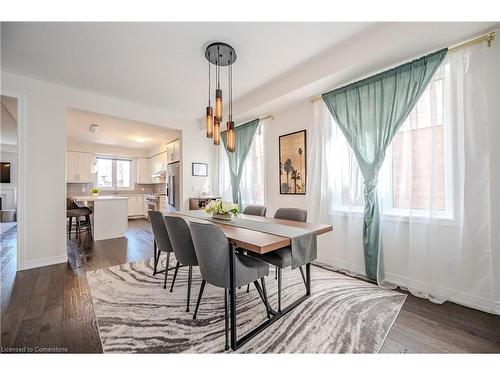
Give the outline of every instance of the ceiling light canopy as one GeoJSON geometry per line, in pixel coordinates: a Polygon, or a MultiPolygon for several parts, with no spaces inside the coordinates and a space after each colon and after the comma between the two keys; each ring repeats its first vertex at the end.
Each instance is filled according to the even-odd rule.
{"type": "Polygon", "coordinates": [[[227,130],[226,147],[229,152],[234,152],[236,144],[234,125],[232,113],[232,65],[236,60],[237,56],[233,47],[223,42],[216,42],[207,46],[205,52],[205,56],[208,61],[208,106],[206,109],[206,137],[214,139],[214,145],[220,145],[220,125],[223,121],[223,91],[220,84],[220,74],[221,67],[227,67],[228,81],[228,94],[229,98],[228,105],[228,113],[227,130]],[[215,79],[216,83],[215,98],[215,112],[211,102],[211,65],[215,65],[215,79]]]}

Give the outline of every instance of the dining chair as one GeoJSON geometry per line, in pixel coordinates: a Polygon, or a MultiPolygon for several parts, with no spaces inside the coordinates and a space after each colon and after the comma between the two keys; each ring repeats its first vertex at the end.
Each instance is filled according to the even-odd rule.
{"type": "Polygon", "coordinates": [[[168,275],[168,271],[174,268],[169,268],[170,260],[170,256],[173,251],[172,246],[167,230],[163,216],[162,212],[150,210],[148,214],[154,237],[154,267],[153,276],[158,273],[165,272],[164,285],[163,289],[166,289],[167,279],[168,275]],[[166,267],[164,271],[157,271],[157,267],[161,253],[162,251],[167,253],[166,267]]]}
{"type": "Polygon", "coordinates": [[[88,237],[85,237],[92,239],[92,229],[90,216],[93,212],[89,207],[78,205],[76,201],[73,197],[67,197],[66,201],[67,207],[67,214],[66,216],[68,220],[68,239],[71,239],[71,233],[75,233],[75,235],[79,245],[81,244],[81,233],[85,232],[88,237]],[[73,225],[73,218],[75,219],[75,223],[73,225]],[[82,220],[82,217],[86,219],[82,220]]]}
{"type": "MultiPolygon", "coordinates": [[[[199,292],[193,319],[196,319],[197,314],[204,289],[206,283],[224,289],[225,313],[225,327],[226,351],[229,347],[228,343],[229,325],[228,300],[228,293],[236,293],[236,290],[230,290],[230,264],[228,255],[232,248],[227,237],[221,229],[215,225],[211,223],[190,222],[189,226],[191,230],[192,238],[201,274],[203,278],[199,292]]],[[[236,252],[234,265],[235,287],[236,288],[253,282],[266,308],[267,317],[270,318],[270,311],[264,279],[269,273],[269,267],[267,263],[241,253],[236,252]],[[258,279],[261,279],[262,289],[259,284],[258,279]]]]}
{"type": "Polygon", "coordinates": [[[198,266],[198,263],[189,227],[187,223],[182,217],[174,216],[165,216],[164,219],[173,250],[177,261],[170,291],[172,293],[179,267],[188,266],[187,306],[186,312],[189,312],[192,280],[192,274],[193,266],[198,266]]]}
{"type": "Polygon", "coordinates": [[[260,216],[265,217],[266,215],[267,208],[266,206],[256,205],[250,205],[246,206],[242,213],[247,215],[260,216]]]}
{"type": "MultiPolygon", "coordinates": [[[[278,283],[278,311],[281,312],[281,301],[282,279],[282,270],[290,266],[292,262],[291,246],[289,246],[264,254],[252,253],[251,256],[264,261],[276,267],[278,283]]],[[[302,222],[307,222],[307,211],[302,209],[294,208],[280,208],[275,212],[274,218],[302,222]]],[[[307,283],[302,266],[299,268],[303,281],[307,289],[307,283]]]]}

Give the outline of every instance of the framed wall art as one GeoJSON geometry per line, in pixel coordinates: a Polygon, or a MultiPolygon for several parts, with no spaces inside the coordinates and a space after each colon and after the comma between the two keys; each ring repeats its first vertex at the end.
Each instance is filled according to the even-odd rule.
{"type": "Polygon", "coordinates": [[[280,194],[302,195],[306,195],[306,181],[307,175],[306,156],[306,130],[303,130],[279,136],[279,162],[280,194]]]}

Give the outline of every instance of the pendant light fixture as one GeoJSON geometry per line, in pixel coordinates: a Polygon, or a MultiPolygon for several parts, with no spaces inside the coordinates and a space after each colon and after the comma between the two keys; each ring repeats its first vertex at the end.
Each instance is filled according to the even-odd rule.
{"type": "Polygon", "coordinates": [[[211,106],[210,94],[211,82],[211,76],[210,72],[211,72],[210,62],[209,61],[208,68],[209,86],[208,93],[208,106],[206,109],[206,135],[208,138],[212,138],[214,129],[212,128],[214,127],[213,120],[214,120],[213,113],[213,109],[211,106]]]}
{"type": "Polygon", "coordinates": [[[220,144],[220,125],[223,121],[223,92],[220,83],[220,69],[227,66],[228,72],[229,102],[229,120],[227,123],[227,149],[232,153],[235,149],[235,138],[234,123],[232,120],[232,65],[235,61],[237,57],[234,48],[227,44],[222,42],[216,42],[209,45],[206,49],[205,56],[209,62],[209,105],[206,110],[206,123],[207,137],[213,138],[215,146],[220,144]],[[215,105],[215,110],[211,107],[210,92],[211,85],[210,68],[210,64],[215,65],[216,76],[215,105]]]}

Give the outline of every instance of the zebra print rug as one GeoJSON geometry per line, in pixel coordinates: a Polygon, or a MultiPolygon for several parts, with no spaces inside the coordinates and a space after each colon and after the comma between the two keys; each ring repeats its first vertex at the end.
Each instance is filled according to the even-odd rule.
{"type": "MultiPolygon", "coordinates": [[[[99,327],[104,352],[136,353],[217,353],[224,352],[224,290],[207,284],[196,320],[192,319],[201,279],[197,266],[193,270],[193,277],[190,313],[186,313],[187,267],[179,270],[173,292],[163,289],[163,273],[152,277],[153,259],[143,262],[138,262],[87,272],[94,307],[99,327]]],[[[378,353],[405,300],[405,295],[319,267],[311,266],[312,296],[250,341],[237,351],[243,353],[378,353]]],[[[265,308],[253,284],[248,294],[245,287],[237,290],[237,319],[239,337],[261,323],[266,317],[265,308]]],[[[306,291],[299,270],[283,270],[282,307],[287,305],[306,291]]],[[[277,285],[272,266],[269,276],[265,279],[271,306],[276,307],[277,285]]],[[[170,271],[169,282],[174,274],[170,271]]],[[[175,259],[171,260],[171,265],[175,265],[175,259]]]]}

